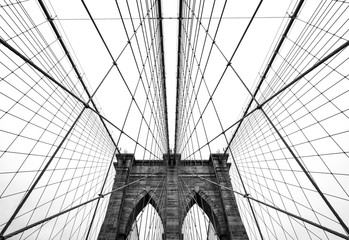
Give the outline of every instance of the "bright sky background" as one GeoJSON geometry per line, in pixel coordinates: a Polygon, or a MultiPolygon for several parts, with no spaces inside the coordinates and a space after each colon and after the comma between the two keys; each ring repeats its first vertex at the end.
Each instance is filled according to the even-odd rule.
{"type": "MultiPolygon", "coordinates": [[[[83,72],[92,90],[94,90],[110,67],[111,61],[100,39],[80,1],[50,1],[55,12],[54,17],[58,19],[66,35],[66,41],[70,43],[83,72]]],[[[254,22],[236,54],[232,63],[238,73],[245,82],[249,89],[253,89],[254,84],[258,79],[261,69],[281,25],[293,9],[294,1],[282,1],[270,0],[263,3],[254,22]]],[[[174,139],[176,100],[176,94],[178,19],[178,1],[164,1],[162,5],[164,18],[163,22],[166,80],[168,106],[170,146],[174,148],[174,139]]],[[[228,1],[221,26],[216,39],[216,44],[228,59],[235,48],[257,5],[258,1],[251,1],[247,4],[232,1],[228,1]]],[[[115,2],[110,0],[101,3],[94,1],[85,1],[101,32],[114,56],[118,56],[127,43],[127,39],[115,2]]],[[[243,107],[250,98],[247,91],[232,73],[228,73],[223,79],[215,97],[215,101],[224,129],[229,126],[240,117],[243,107]]],[[[127,92],[117,73],[114,69],[98,91],[96,97],[104,114],[118,126],[122,126],[131,97],[127,92]]],[[[219,51],[215,46],[205,75],[209,91],[212,92],[226,65],[226,61],[219,51]]],[[[118,63],[132,91],[138,78],[129,48],[121,56],[118,63]]],[[[221,132],[213,109],[209,108],[204,115],[208,133],[208,138],[211,139],[221,132]]],[[[136,112],[132,112],[125,128],[125,132],[136,139],[136,128],[132,127],[139,118],[136,112]]],[[[214,12],[210,34],[214,36],[215,27],[218,23],[223,1],[218,1],[214,12]]],[[[131,28],[131,23],[124,1],[119,2],[127,28],[131,28]]],[[[227,145],[223,137],[212,144],[212,151],[222,150],[227,145]]],[[[203,85],[198,100],[203,107],[208,98],[207,91],[203,85]]],[[[123,138],[120,148],[133,152],[132,143],[123,138]]],[[[210,7],[205,7],[202,23],[207,25],[210,14],[210,7]]],[[[204,39],[202,33],[197,45],[203,44],[204,39]]],[[[136,14],[136,5],[130,12],[133,12],[133,18],[136,14]]],[[[213,1],[206,1],[206,6],[212,5],[213,1]]],[[[208,152],[204,152],[204,158],[208,158],[208,152]]],[[[136,27],[139,20],[134,20],[136,27]]],[[[208,39],[209,47],[212,41],[208,39]]],[[[203,134],[201,128],[198,134],[203,134]]],[[[196,111],[194,117],[198,118],[196,111]]]]}
{"type": "MultiPolygon", "coordinates": [[[[232,68],[225,69],[259,1],[228,1],[203,78],[201,72],[208,58],[224,1],[217,0],[207,34],[203,34],[208,27],[213,0],[206,0],[200,27],[201,34],[197,41],[197,55],[203,53],[203,64],[199,67],[195,61],[191,69],[191,75],[181,79],[186,82],[205,80],[202,84],[185,85],[196,90],[198,103],[193,105],[191,118],[186,119],[186,113],[191,114],[191,105],[184,106],[187,111],[180,117],[189,123],[182,132],[178,149],[184,159],[208,159],[210,152],[223,151],[235,129],[232,125],[241,118],[250,97],[248,90],[253,91],[298,1],[267,0],[263,2],[252,24],[231,63],[232,68]],[[212,102],[209,97],[218,85],[212,102]],[[208,146],[204,145],[214,139],[208,146]],[[206,105],[205,113],[201,114],[206,105]]],[[[113,67],[113,62],[81,2],[69,0],[49,0],[45,3],[63,39],[91,93],[106,78],[94,97],[101,113],[112,123],[106,125],[122,152],[135,153],[137,159],[161,159],[166,147],[158,140],[165,121],[154,122],[151,111],[141,84],[137,85],[139,77],[140,52],[145,56],[147,51],[144,47],[137,48],[136,36],[128,44],[128,39],[141,24],[135,1],[119,1],[120,14],[114,0],[85,1],[120,71],[113,67]],[[144,108],[144,117],[156,136],[148,138],[147,126],[141,121],[144,108]],[[152,152],[145,151],[132,140],[136,141],[152,152]],[[123,130],[130,138],[121,133],[112,124],[123,130]],[[134,94],[136,106],[130,93],[134,94]]],[[[263,107],[289,145],[348,226],[349,191],[348,98],[348,49],[334,57],[263,107]]],[[[54,84],[40,75],[1,44],[0,120],[1,184],[0,222],[3,226],[52,154],[83,107],[54,84]]],[[[332,228],[342,233],[342,228],[313,186],[264,115],[258,112],[247,119],[231,145],[232,150],[237,166],[233,165],[230,171],[234,190],[245,193],[239,176],[240,172],[249,194],[262,201],[274,204],[286,210],[332,228]]],[[[97,116],[88,109],[73,135],[56,157],[39,183],[9,230],[13,231],[29,222],[89,199],[98,194],[110,161],[114,159],[114,146],[97,116]],[[101,170],[92,173],[91,169],[101,170]]],[[[348,9],[345,1],[306,1],[297,19],[279,53],[257,97],[258,101],[262,102],[332,51],[348,40],[348,9]]],[[[37,1],[23,1],[17,12],[8,10],[10,1],[1,0],[0,37],[56,78],[87,102],[87,97],[37,1]],[[60,64],[42,61],[41,56],[58,57],[60,64]],[[33,32],[43,39],[39,48],[30,37],[33,32]],[[59,75],[68,70],[68,77],[59,75]]],[[[174,148],[175,132],[178,32],[178,1],[162,0],[165,63],[170,149],[174,148]]],[[[280,228],[274,231],[267,228],[273,223],[277,226],[279,215],[255,204],[260,219],[267,234],[281,233],[280,228]]],[[[282,219],[292,235],[309,236],[308,227],[283,215],[282,219]],[[292,224],[300,226],[296,231],[292,224]]],[[[250,235],[258,235],[244,198],[237,198],[245,223],[252,225],[250,235]]],[[[193,15],[182,23],[198,26],[194,9],[193,15]]],[[[87,212],[92,212],[93,204],[73,221],[83,222],[87,212]]],[[[136,35],[141,46],[145,45],[140,28],[136,35]]],[[[151,76],[151,69],[146,68],[141,79],[151,76]]],[[[315,231],[321,237],[331,239],[335,236],[315,231]]],[[[114,171],[107,183],[110,190],[114,171]]],[[[153,89],[148,96],[156,96],[153,89]]]]}

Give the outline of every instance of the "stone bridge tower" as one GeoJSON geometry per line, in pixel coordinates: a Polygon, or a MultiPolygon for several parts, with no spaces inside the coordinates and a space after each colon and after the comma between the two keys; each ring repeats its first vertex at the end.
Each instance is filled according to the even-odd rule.
{"type": "Polygon", "coordinates": [[[109,203],[105,219],[100,231],[98,240],[126,239],[131,229],[133,223],[138,214],[148,203],[152,204],[157,211],[161,219],[164,229],[163,239],[170,240],[182,240],[183,236],[181,230],[184,219],[190,208],[196,203],[202,208],[209,218],[221,240],[247,240],[248,238],[240,216],[233,192],[221,186],[232,188],[228,172],[231,164],[227,162],[228,154],[211,154],[208,161],[184,161],[180,159],[180,155],[176,154],[164,155],[164,161],[136,161],[133,154],[117,154],[118,162],[113,164],[116,170],[116,175],[113,189],[120,189],[112,193],[109,203]],[[179,191],[185,192],[185,197],[180,197],[179,191]],[[182,181],[185,185],[185,189],[183,189],[183,184],[178,184],[182,181]],[[162,201],[165,204],[158,204],[162,201]]]}

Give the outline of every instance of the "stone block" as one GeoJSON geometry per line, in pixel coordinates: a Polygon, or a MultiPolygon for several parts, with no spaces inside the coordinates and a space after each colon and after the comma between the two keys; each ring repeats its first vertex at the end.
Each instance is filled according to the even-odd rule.
{"type": "Polygon", "coordinates": [[[114,188],[123,186],[127,183],[137,180],[147,175],[152,172],[157,172],[161,170],[167,174],[161,186],[159,186],[159,182],[163,177],[162,173],[148,177],[119,191],[114,192],[110,198],[106,216],[100,231],[98,239],[102,240],[111,239],[126,239],[132,224],[132,220],[141,210],[145,204],[150,203],[156,208],[164,225],[166,231],[163,235],[164,240],[174,239],[178,240],[183,238],[180,227],[189,209],[196,203],[201,207],[208,216],[212,222],[218,235],[221,239],[232,240],[247,240],[248,237],[240,217],[234,195],[230,191],[217,186],[217,185],[204,180],[202,178],[218,183],[227,187],[232,188],[228,172],[230,167],[227,154],[211,154],[209,160],[205,161],[191,160],[181,160],[180,155],[176,154],[164,154],[164,161],[153,161],[149,160],[139,161],[135,160],[133,154],[117,154],[118,161],[114,166],[116,170],[116,175],[114,184],[114,188]],[[184,197],[179,197],[183,192],[188,195],[184,197]],[[186,185],[181,185],[183,182],[183,178],[186,185]]]}

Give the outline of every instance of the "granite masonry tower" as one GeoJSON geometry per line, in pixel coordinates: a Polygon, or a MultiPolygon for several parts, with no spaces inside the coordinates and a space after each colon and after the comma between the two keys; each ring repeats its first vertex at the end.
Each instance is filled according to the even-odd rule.
{"type": "Polygon", "coordinates": [[[152,204],[157,211],[164,227],[164,233],[161,239],[172,240],[183,240],[183,235],[181,229],[184,218],[191,207],[196,203],[203,209],[213,224],[219,239],[224,240],[244,240],[248,239],[245,229],[240,216],[233,192],[227,188],[232,188],[228,172],[231,164],[227,162],[228,154],[211,154],[208,161],[185,161],[180,159],[180,155],[176,154],[164,155],[163,161],[136,161],[133,154],[120,154],[116,156],[118,160],[114,165],[116,173],[113,189],[121,189],[112,193],[109,203],[105,219],[101,228],[98,239],[101,240],[121,240],[126,239],[131,229],[133,223],[138,214],[148,203],[152,204]],[[184,181],[187,189],[185,198],[180,197],[180,181],[184,181]],[[158,204],[162,201],[165,204],[158,204]]]}

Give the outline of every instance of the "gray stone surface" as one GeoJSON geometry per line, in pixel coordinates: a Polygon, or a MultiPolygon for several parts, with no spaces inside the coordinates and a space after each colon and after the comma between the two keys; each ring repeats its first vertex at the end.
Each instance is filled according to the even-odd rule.
{"type": "Polygon", "coordinates": [[[227,163],[228,155],[218,154],[211,154],[209,160],[205,161],[181,161],[179,154],[164,155],[164,161],[136,161],[133,154],[117,154],[118,162],[113,164],[116,170],[116,174],[113,189],[117,188],[136,181],[121,190],[115,192],[111,195],[105,219],[100,231],[98,239],[105,240],[125,239],[131,229],[133,221],[146,204],[151,203],[159,214],[164,227],[164,234],[163,239],[170,240],[177,240],[182,239],[181,229],[184,218],[191,207],[196,203],[203,209],[210,219],[213,224],[220,239],[235,240],[244,240],[248,238],[240,216],[234,195],[231,191],[218,185],[232,188],[228,172],[231,164],[227,163]],[[213,182],[212,183],[200,178],[200,176],[213,182]]]}

